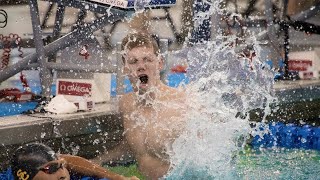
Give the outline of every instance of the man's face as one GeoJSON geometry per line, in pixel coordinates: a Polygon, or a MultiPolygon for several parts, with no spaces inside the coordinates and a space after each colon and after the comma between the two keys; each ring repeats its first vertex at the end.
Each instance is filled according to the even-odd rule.
{"type": "Polygon", "coordinates": [[[61,159],[58,160],[49,162],[40,167],[38,173],[34,176],[33,180],[70,180],[70,176],[68,171],[65,167],[65,160],[61,159]]]}
{"type": "Polygon", "coordinates": [[[163,63],[162,59],[155,54],[153,48],[151,47],[136,47],[127,52],[125,56],[125,69],[130,80],[135,89],[143,90],[144,91],[148,89],[157,85],[160,81],[160,71],[163,67],[163,63]]]}

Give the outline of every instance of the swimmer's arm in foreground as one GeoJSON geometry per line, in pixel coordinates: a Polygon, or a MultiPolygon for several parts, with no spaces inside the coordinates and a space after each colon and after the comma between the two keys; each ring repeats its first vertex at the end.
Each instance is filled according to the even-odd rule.
{"type": "Polygon", "coordinates": [[[138,178],[134,176],[135,177],[128,178],[110,171],[84,158],[77,156],[76,156],[64,154],[59,156],[62,158],[68,163],[66,165],[67,169],[72,170],[70,171],[76,172],[82,175],[91,176],[99,178],[108,178],[112,180],[124,180],[128,179],[134,180],[138,180],[138,178]]]}
{"type": "Polygon", "coordinates": [[[113,148],[107,151],[102,153],[102,154],[97,156],[96,158],[90,159],[90,161],[94,162],[97,164],[101,164],[106,163],[106,164],[114,162],[126,161],[130,161],[134,160],[132,154],[132,153],[125,138],[125,137],[122,138],[124,139],[120,141],[118,145],[117,145],[113,148]]]}
{"type": "MultiPolygon", "coordinates": [[[[119,162],[125,160],[134,160],[133,152],[132,152],[128,142],[125,135],[123,135],[121,139],[122,139],[116,146],[109,150],[90,160],[98,164],[102,164],[104,162],[108,163],[109,162],[119,162]]],[[[128,104],[127,100],[123,100],[127,98],[120,98],[119,106],[120,106],[119,110],[120,112],[120,119],[122,122],[125,121],[124,114],[125,114],[124,111],[126,111],[126,107],[125,104],[128,104]]]]}

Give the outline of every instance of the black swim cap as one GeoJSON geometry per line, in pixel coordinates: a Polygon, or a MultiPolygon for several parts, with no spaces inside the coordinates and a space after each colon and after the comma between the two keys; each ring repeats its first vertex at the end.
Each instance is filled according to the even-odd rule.
{"type": "Polygon", "coordinates": [[[22,146],[16,150],[11,160],[11,164],[13,175],[15,179],[16,180],[32,180],[34,176],[39,172],[38,168],[50,161],[52,161],[57,160],[57,156],[53,150],[49,147],[43,144],[39,143],[33,143],[22,146]]]}

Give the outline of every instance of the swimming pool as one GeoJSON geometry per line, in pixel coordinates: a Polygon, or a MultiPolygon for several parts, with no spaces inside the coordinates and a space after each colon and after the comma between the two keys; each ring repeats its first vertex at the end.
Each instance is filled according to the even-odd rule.
{"type": "MultiPolygon", "coordinates": [[[[183,167],[176,168],[165,178],[168,180],[187,179],[185,180],[204,179],[230,179],[241,180],[245,179],[252,180],[279,180],[312,179],[319,179],[320,169],[320,151],[317,150],[314,142],[319,136],[318,131],[320,128],[307,125],[301,126],[290,124],[286,124],[278,122],[267,124],[266,127],[270,128],[270,133],[265,134],[263,140],[258,136],[254,137],[251,143],[249,143],[241,150],[233,152],[233,157],[231,161],[225,163],[227,171],[224,171],[220,173],[211,173],[216,171],[207,167],[198,167],[197,162],[191,163],[189,162],[182,165],[183,167]],[[289,129],[292,133],[287,133],[289,129]],[[302,140],[304,137],[306,141],[302,140]]],[[[127,176],[138,175],[141,179],[145,179],[138,171],[137,166],[134,164],[130,166],[121,166],[111,167],[111,170],[127,176]]],[[[202,156],[206,156],[206,154],[202,154],[202,156]]]]}
{"type": "MultiPolygon", "coordinates": [[[[234,171],[224,175],[228,179],[240,180],[244,179],[251,180],[259,180],[257,179],[272,180],[309,179],[319,179],[320,169],[320,151],[297,149],[283,149],[279,148],[271,149],[256,149],[246,148],[246,150],[238,152],[235,156],[233,163],[234,171]]],[[[219,179],[202,170],[190,167],[187,172],[174,172],[168,177],[165,179],[171,180],[184,179],[188,180],[201,179],[219,179]]],[[[128,166],[116,166],[114,167],[104,166],[112,171],[128,177],[132,176],[136,176],[143,180],[147,179],[139,172],[136,164],[132,164],[128,166]]],[[[8,180],[6,174],[0,174],[0,179],[8,180]]],[[[87,180],[92,178],[81,178],[87,180]]]]}
{"type": "Polygon", "coordinates": [[[320,155],[319,151],[312,150],[298,149],[275,148],[273,149],[262,149],[248,150],[248,152],[240,152],[237,161],[237,176],[241,179],[263,179],[267,180],[276,179],[286,180],[293,179],[319,179],[320,169],[320,155]]]}
{"type": "MultiPolygon", "coordinates": [[[[251,180],[257,180],[261,179],[268,180],[275,180],[312,179],[319,179],[320,169],[320,152],[315,150],[295,149],[275,148],[271,149],[261,148],[259,149],[246,147],[246,150],[237,152],[232,163],[233,170],[226,174],[214,176],[202,169],[195,168],[196,166],[187,168],[187,170],[183,171],[172,172],[166,179],[171,180],[184,179],[188,180],[203,179],[231,179],[240,180],[244,179],[251,180]]],[[[120,166],[112,167],[104,166],[110,170],[129,177],[134,175],[138,177],[142,180],[147,179],[139,173],[136,164],[128,166],[120,166]]]]}
{"type": "MultiPolygon", "coordinates": [[[[241,151],[234,152],[234,157],[231,163],[232,169],[230,172],[223,174],[216,174],[216,176],[206,172],[211,170],[210,169],[200,168],[195,168],[191,165],[186,169],[179,169],[182,171],[172,172],[166,179],[229,179],[286,179],[317,179],[320,172],[320,153],[316,150],[320,150],[320,131],[318,127],[313,127],[309,125],[302,126],[298,126],[291,124],[277,123],[271,123],[264,127],[269,127],[270,133],[263,135],[263,138],[256,136],[252,139],[251,147],[248,147],[241,151]]],[[[1,116],[7,116],[21,113],[24,109],[33,109],[37,103],[33,102],[27,102],[25,103],[1,103],[1,116]]],[[[183,74],[172,74],[168,76],[168,85],[174,87],[178,86],[183,80],[187,85],[188,81],[183,74]]],[[[130,174],[135,175],[137,172],[137,168],[119,167],[115,168],[122,169],[119,173],[125,173],[128,177],[130,174]]],[[[115,77],[112,77],[111,86],[111,96],[116,96],[116,84],[115,77]]],[[[126,80],[125,92],[130,92],[132,89],[128,80],[126,80]]],[[[34,87],[33,91],[40,92],[38,87],[34,87]]],[[[52,86],[52,92],[55,92],[55,86],[52,86]]],[[[118,172],[120,170],[114,170],[118,172]]]]}

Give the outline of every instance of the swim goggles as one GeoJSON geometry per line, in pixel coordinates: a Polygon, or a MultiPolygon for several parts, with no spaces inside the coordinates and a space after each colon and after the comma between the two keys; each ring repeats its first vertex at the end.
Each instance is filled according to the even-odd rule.
{"type": "Polygon", "coordinates": [[[63,169],[65,166],[66,162],[63,160],[59,160],[57,161],[53,161],[49,162],[46,164],[38,168],[39,171],[42,171],[47,174],[52,174],[56,173],[59,169],[63,169]]]}

